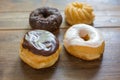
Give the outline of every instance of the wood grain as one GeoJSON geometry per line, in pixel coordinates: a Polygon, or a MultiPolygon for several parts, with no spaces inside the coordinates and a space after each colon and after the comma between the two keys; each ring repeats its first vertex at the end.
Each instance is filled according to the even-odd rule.
{"type": "MultiPolygon", "coordinates": [[[[83,2],[88,3],[93,6],[94,10],[99,11],[107,11],[105,10],[110,11],[119,11],[120,10],[120,6],[118,5],[120,5],[120,1],[118,0],[113,0],[115,1],[111,0],[96,0],[98,1],[94,0],[78,0],[76,1],[83,2]]],[[[61,10],[64,10],[65,6],[69,3],[73,2],[76,0],[66,0],[62,1],[52,0],[48,0],[48,2],[46,4],[47,6],[56,7],[61,10]]]]}
{"type": "Polygon", "coordinates": [[[105,50],[103,55],[100,59],[88,62],[86,61],[81,60],[70,55],[67,52],[64,48],[63,43],[63,37],[65,33],[65,32],[70,26],[65,22],[64,9],[67,4],[74,1],[75,0],[0,0],[0,80],[120,80],[120,28],[120,0],[78,0],[76,1],[84,2],[88,3],[93,6],[94,10],[96,16],[93,25],[95,27],[101,31],[105,39],[105,50]],[[19,57],[19,50],[20,42],[23,37],[25,33],[31,29],[28,22],[29,15],[31,11],[42,6],[49,6],[54,7],[59,9],[63,17],[63,21],[59,32],[54,33],[57,37],[59,40],[62,47],[62,49],[59,60],[58,61],[54,66],[50,67],[51,68],[37,70],[33,69],[23,62],[21,60],[19,57]]]}
{"type": "MultiPolygon", "coordinates": [[[[29,0],[1,0],[0,3],[0,29],[31,29],[28,22],[29,15],[31,11],[37,8],[44,6],[48,6],[55,7],[59,9],[63,17],[63,22],[60,28],[67,28],[71,25],[66,24],[64,17],[64,12],[65,6],[69,3],[75,1],[73,0],[67,0],[63,1],[63,0],[58,1],[58,0],[57,1],[53,0],[33,0],[35,1],[29,0]]],[[[96,15],[94,23],[93,21],[93,26],[98,27],[111,27],[109,28],[113,27],[117,28],[120,27],[120,1],[118,0],[96,0],[98,1],[94,0],[79,0],[77,1],[84,2],[88,3],[92,5],[95,11],[95,15],[96,15]]]]}
{"type": "MultiPolygon", "coordinates": [[[[31,29],[31,27],[29,25],[29,16],[30,12],[4,12],[0,13],[0,29],[31,29]]],[[[117,28],[120,27],[120,11],[113,11],[115,12],[111,11],[95,11],[95,15],[96,15],[93,25],[95,27],[113,27],[117,28]]],[[[69,25],[65,22],[65,18],[64,13],[62,10],[61,12],[63,19],[63,21],[60,27],[61,28],[67,28],[71,26],[69,25]]]]}
{"type": "MultiPolygon", "coordinates": [[[[61,10],[64,10],[65,6],[69,3],[75,1],[73,0],[1,0],[0,3],[0,12],[12,12],[10,11],[14,12],[18,11],[16,12],[23,11],[30,11],[39,7],[46,6],[56,7],[57,8],[61,10]]],[[[100,11],[107,11],[105,10],[110,11],[115,11],[113,10],[118,11],[119,11],[120,7],[119,4],[120,6],[120,1],[118,0],[96,0],[98,1],[94,0],[76,0],[80,2],[85,2],[91,4],[94,8],[95,10],[100,11]]]]}
{"type": "Polygon", "coordinates": [[[46,69],[36,70],[33,69],[21,61],[19,57],[19,49],[20,41],[26,31],[27,30],[4,30],[0,31],[0,70],[0,74],[1,80],[41,80],[80,80],[80,79],[85,80],[119,80],[120,76],[120,68],[119,70],[120,62],[120,48],[119,50],[120,44],[120,40],[119,42],[120,34],[120,28],[98,28],[102,33],[104,37],[106,42],[105,51],[102,58],[98,60],[92,61],[91,62],[83,61],[68,54],[65,50],[63,46],[63,37],[66,30],[67,29],[60,29],[58,36],[61,46],[62,44],[62,49],[59,60],[55,65],[51,67],[46,69]]]}
{"type": "Polygon", "coordinates": [[[24,12],[29,11],[36,9],[36,8],[41,7],[45,5],[47,0],[0,0],[0,12],[15,12],[18,11],[16,12],[22,11],[26,11],[24,12]]]}

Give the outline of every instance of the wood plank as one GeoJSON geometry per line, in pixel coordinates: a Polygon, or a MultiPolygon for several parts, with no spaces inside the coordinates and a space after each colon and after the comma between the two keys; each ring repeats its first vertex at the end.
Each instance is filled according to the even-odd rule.
{"type": "MultiPolygon", "coordinates": [[[[31,29],[31,28],[29,24],[29,14],[32,12],[12,12],[8,13],[0,13],[0,29],[31,29]]],[[[63,17],[63,23],[61,25],[62,28],[66,27],[66,24],[64,19],[63,17]]],[[[63,12],[62,15],[64,17],[63,12]]]]}
{"type": "MultiPolygon", "coordinates": [[[[116,10],[114,11],[119,11],[120,9],[120,1],[118,0],[113,0],[115,1],[111,0],[78,0],[76,1],[88,3],[89,4],[93,6],[94,10],[99,11],[106,11],[107,10],[112,11],[116,10]]],[[[53,0],[49,0],[46,4],[47,6],[56,7],[61,10],[64,10],[65,6],[69,3],[73,2],[76,0],[67,0],[61,1],[53,0]]]]}
{"type": "Polygon", "coordinates": [[[20,41],[26,31],[27,30],[0,30],[0,70],[0,76],[1,80],[41,80],[80,80],[119,80],[120,78],[120,68],[119,70],[120,62],[120,40],[120,28],[98,28],[102,33],[104,37],[106,42],[105,51],[102,58],[98,60],[87,62],[88,61],[83,61],[72,56],[68,54],[65,50],[63,46],[63,37],[66,30],[67,29],[60,29],[59,35],[58,33],[57,36],[58,36],[61,46],[62,44],[62,50],[61,52],[59,61],[53,66],[47,69],[35,70],[31,68],[20,60],[19,55],[19,49],[20,41]]]}
{"type": "MultiPolygon", "coordinates": [[[[4,12],[0,13],[0,29],[31,29],[29,25],[29,20],[28,22],[30,12],[4,12]]],[[[111,11],[95,11],[95,15],[96,15],[94,23],[95,28],[96,27],[120,27],[120,11],[113,11],[115,12],[111,11]]],[[[69,26],[65,21],[64,14],[65,13],[61,11],[63,17],[63,21],[61,25],[61,28],[68,28],[69,26]]]]}
{"type": "Polygon", "coordinates": [[[11,11],[9,12],[14,11],[12,12],[17,11],[31,11],[39,7],[41,7],[45,5],[47,0],[0,0],[0,12],[7,12],[11,11]]]}
{"type": "MultiPolygon", "coordinates": [[[[0,0],[0,12],[6,12],[11,11],[9,12],[14,11],[31,11],[35,9],[36,8],[44,6],[48,6],[55,7],[61,10],[64,10],[65,6],[69,3],[75,1],[73,0],[58,0],[60,1],[56,0],[33,0],[35,1],[31,0],[0,0]]],[[[98,1],[94,0],[78,0],[76,1],[85,2],[91,4],[94,8],[95,10],[100,11],[100,10],[102,11],[111,10],[111,11],[115,10],[119,11],[120,10],[120,6],[118,5],[120,5],[120,1],[118,0],[113,0],[115,1],[111,0],[96,0],[98,1]]]]}

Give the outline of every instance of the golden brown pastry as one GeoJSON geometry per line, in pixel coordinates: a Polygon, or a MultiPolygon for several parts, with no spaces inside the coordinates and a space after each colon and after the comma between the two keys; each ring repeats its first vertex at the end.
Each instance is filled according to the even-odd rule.
{"type": "Polygon", "coordinates": [[[65,11],[65,18],[68,24],[72,25],[82,23],[88,24],[92,24],[94,20],[95,15],[94,15],[92,6],[89,5],[85,3],[77,2],[71,2],[73,3],[69,3],[66,7],[64,13],[65,11]]]}
{"type": "Polygon", "coordinates": [[[96,29],[95,28],[85,24],[77,24],[75,25],[74,25],[67,30],[64,37],[64,45],[67,51],[72,55],[84,60],[92,60],[96,59],[100,57],[104,51],[105,42],[100,32],[96,29]]]}
{"type": "Polygon", "coordinates": [[[36,69],[45,68],[52,66],[58,59],[60,52],[61,48],[60,47],[59,42],[55,36],[51,33],[47,31],[43,30],[32,30],[34,31],[30,31],[25,34],[24,38],[21,43],[20,50],[20,58],[26,63],[30,66],[36,69]]]}

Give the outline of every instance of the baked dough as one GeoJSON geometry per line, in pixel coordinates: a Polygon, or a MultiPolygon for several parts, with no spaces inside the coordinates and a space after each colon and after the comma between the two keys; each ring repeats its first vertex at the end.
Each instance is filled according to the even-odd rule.
{"type": "Polygon", "coordinates": [[[45,68],[52,66],[58,59],[60,52],[61,48],[58,40],[52,33],[44,30],[34,30],[27,32],[21,42],[20,49],[20,58],[26,63],[30,66],[36,69],[45,68]]]}
{"type": "MultiPolygon", "coordinates": [[[[20,50],[21,50],[20,53],[20,58],[26,63],[33,68],[37,69],[50,67],[51,66],[54,64],[56,64],[54,63],[58,60],[60,51],[61,51],[61,50],[60,46],[59,49],[53,54],[49,56],[41,56],[43,55],[39,56],[41,55],[36,55],[32,53],[32,52],[27,49],[24,49],[21,45],[20,50]]],[[[21,44],[22,44],[22,43],[21,42],[21,44]]]]}
{"type": "Polygon", "coordinates": [[[37,10],[32,11],[29,17],[29,23],[33,30],[34,29],[46,30],[52,32],[53,32],[57,30],[59,30],[59,28],[62,22],[62,16],[58,9],[57,8],[47,7],[42,7],[40,8],[35,9],[37,10]]]}
{"type": "Polygon", "coordinates": [[[96,59],[100,57],[104,51],[105,42],[101,34],[98,30],[91,26],[84,24],[77,24],[75,25],[74,25],[67,30],[64,37],[64,45],[67,51],[72,55],[84,60],[92,60],[96,59]]]}
{"type": "Polygon", "coordinates": [[[66,7],[64,13],[65,11],[65,18],[68,24],[72,25],[82,23],[88,24],[92,24],[94,20],[95,15],[94,15],[92,6],[89,5],[89,4],[78,2],[71,2],[73,3],[69,3],[66,7]]]}

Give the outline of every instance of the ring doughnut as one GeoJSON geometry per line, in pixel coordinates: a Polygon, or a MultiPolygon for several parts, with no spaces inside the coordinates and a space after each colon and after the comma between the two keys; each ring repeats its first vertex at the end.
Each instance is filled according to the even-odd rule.
{"type": "Polygon", "coordinates": [[[98,30],[91,26],[84,24],[78,24],[74,25],[67,30],[64,37],[64,45],[66,49],[68,52],[69,53],[72,55],[84,60],[93,60],[99,58],[104,51],[105,42],[101,34],[98,30]]]}
{"type": "Polygon", "coordinates": [[[49,7],[41,7],[43,8],[39,8],[31,12],[29,19],[29,23],[32,28],[35,29],[47,30],[51,32],[56,31],[54,30],[58,30],[62,22],[62,17],[58,9],[49,7]]]}
{"type": "Polygon", "coordinates": [[[30,66],[36,69],[45,68],[52,66],[58,59],[61,48],[60,47],[58,39],[51,33],[47,31],[43,30],[33,30],[28,32],[27,32],[24,37],[22,41],[21,40],[20,53],[20,58],[26,63],[30,66]]]}

